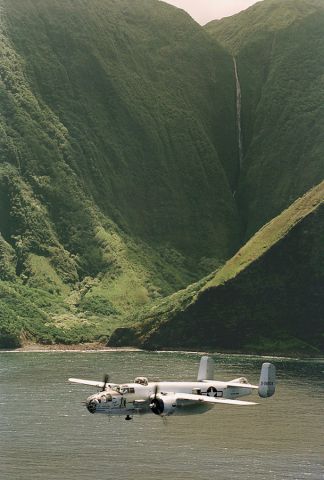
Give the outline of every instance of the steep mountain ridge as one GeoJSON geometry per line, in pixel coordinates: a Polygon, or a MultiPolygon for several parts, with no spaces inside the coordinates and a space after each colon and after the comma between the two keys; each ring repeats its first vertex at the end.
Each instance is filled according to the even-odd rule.
{"type": "MultiPolygon", "coordinates": [[[[229,134],[235,139],[234,112],[231,105],[233,90],[223,79],[232,74],[230,60],[189,17],[174,9],[150,1],[120,2],[107,1],[83,2],[39,2],[33,0],[18,6],[13,1],[6,4],[8,32],[17,50],[27,62],[29,81],[37,87],[37,95],[61,121],[67,131],[72,151],[66,160],[69,166],[83,181],[102,212],[124,228],[143,239],[153,243],[172,243],[175,248],[196,259],[198,245],[209,256],[213,256],[218,247],[225,253],[236,222],[235,204],[217,150],[229,151],[224,154],[232,160],[234,142],[224,142],[224,135],[218,133],[219,116],[228,115],[229,134]],[[193,223],[199,227],[201,221],[201,228],[208,229],[209,234],[200,242],[192,228],[193,223]],[[27,18],[37,22],[38,27],[26,36],[23,28],[27,18]],[[182,58],[182,65],[174,64],[174,58],[182,58]],[[210,68],[210,59],[214,59],[217,71],[214,66],[210,68]],[[103,32],[103,38],[97,37],[97,31],[103,32]],[[182,236],[183,229],[190,235],[182,236]],[[194,196],[196,189],[201,194],[194,196]],[[152,41],[152,30],[156,38],[152,41]]],[[[224,165],[230,163],[223,158],[224,165]]]]}
{"type": "Polygon", "coordinates": [[[322,134],[324,126],[324,86],[322,80],[324,73],[324,2],[320,0],[270,0],[259,3],[242,13],[230,18],[208,24],[206,29],[236,57],[241,89],[242,104],[241,109],[243,144],[243,165],[237,189],[237,199],[245,225],[246,239],[293,201],[324,178],[324,138],[322,134]]]}
{"type": "MultiPolygon", "coordinates": [[[[320,289],[322,261],[322,206],[305,203],[306,210],[295,225],[289,217],[297,211],[289,210],[274,220],[273,237],[261,248],[255,236],[224,268],[219,269],[257,230],[324,178],[324,121],[323,50],[324,12],[322,0],[267,0],[234,17],[201,27],[182,11],[156,0],[0,0],[0,301],[1,305],[0,344],[16,346],[22,341],[77,342],[107,337],[117,328],[111,342],[133,341],[145,346],[213,346],[240,348],[283,349],[321,349],[320,289]],[[239,160],[236,87],[241,87],[242,166],[239,160]],[[120,331],[136,319],[144,323],[143,328],[120,331]],[[307,309],[313,315],[312,332],[306,335],[307,309]],[[258,292],[260,300],[256,309],[254,291],[258,292]],[[187,285],[187,289],[160,300],[187,285]],[[247,332],[240,339],[236,328],[247,332]],[[236,83],[233,54],[237,69],[236,83]]],[[[315,190],[323,196],[322,186],[315,190]]]]}
{"type": "MultiPolygon", "coordinates": [[[[76,341],[101,335],[105,324],[107,335],[124,312],[171,292],[193,281],[230,256],[239,243],[238,215],[230,184],[235,175],[236,157],[234,95],[231,58],[185,13],[163,3],[145,0],[94,0],[50,0],[1,0],[0,72],[0,263],[1,279],[13,282],[10,288],[13,296],[29,295],[37,309],[45,291],[56,297],[41,308],[49,333],[40,333],[36,339],[76,341]]],[[[4,292],[2,299],[11,311],[6,320],[7,332],[34,338],[36,330],[10,307],[10,295],[4,292]]]]}
{"type": "Polygon", "coordinates": [[[261,229],[223,267],[200,282],[160,302],[137,316],[137,324],[133,327],[117,329],[110,340],[110,345],[135,345],[147,348],[202,348],[246,350],[252,352],[275,353],[285,353],[289,351],[315,353],[324,352],[324,327],[323,320],[324,298],[322,292],[324,276],[324,182],[322,182],[261,229]]]}
{"type": "MultiPolygon", "coordinates": [[[[293,24],[301,21],[324,8],[324,4],[323,0],[265,0],[258,2],[247,9],[235,15],[218,20],[213,20],[204,26],[210,33],[218,38],[220,43],[234,55],[236,55],[251,42],[257,42],[262,38],[267,37],[269,33],[273,33],[288,28],[293,24]]],[[[260,58],[255,59],[260,61],[260,58]]]]}

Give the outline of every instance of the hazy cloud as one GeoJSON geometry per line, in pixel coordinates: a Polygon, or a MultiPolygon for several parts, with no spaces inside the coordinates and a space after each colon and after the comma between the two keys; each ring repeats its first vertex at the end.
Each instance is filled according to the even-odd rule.
{"type": "Polygon", "coordinates": [[[247,8],[257,2],[257,0],[162,0],[185,10],[199,23],[204,24],[211,20],[220,18],[234,14],[242,10],[247,8]]]}

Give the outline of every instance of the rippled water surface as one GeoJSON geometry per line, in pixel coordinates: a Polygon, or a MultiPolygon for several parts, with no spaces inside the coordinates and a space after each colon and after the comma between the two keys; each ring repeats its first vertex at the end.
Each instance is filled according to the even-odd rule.
{"type": "MultiPolygon", "coordinates": [[[[132,381],[135,376],[144,375],[152,379],[188,380],[195,379],[200,359],[198,354],[186,353],[103,352],[99,353],[75,353],[0,353],[0,478],[4,480],[41,480],[111,479],[195,479],[202,478],[254,480],[263,479],[324,479],[324,360],[295,360],[271,359],[278,371],[278,387],[275,397],[260,401],[260,405],[253,407],[218,406],[203,415],[169,418],[166,424],[154,414],[135,418],[128,423],[121,417],[111,418],[88,414],[81,402],[96,389],[80,385],[71,386],[66,381],[69,376],[100,380],[105,372],[109,372],[116,383],[132,381]]],[[[214,354],[217,380],[228,380],[244,375],[252,382],[257,382],[263,358],[214,354]]],[[[258,400],[257,393],[247,398],[258,400]]]]}

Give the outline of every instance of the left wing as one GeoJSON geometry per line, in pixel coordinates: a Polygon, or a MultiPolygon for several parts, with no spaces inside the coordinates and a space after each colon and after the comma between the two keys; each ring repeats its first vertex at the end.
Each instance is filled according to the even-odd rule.
{"type": "MultiPolygon", "coordinates": [[[[74,378],[69,378],[68,381],[72,383],[82,384],[84,385],[88,385],[100,388],[104,387],[104,382],[102,381],[93,381],[80,379],[74,378]]],[[[113,386],[116,384],[113,384],[109,383],[109,386],[113,386]]]]}
{"type": "Polygon", "coordinates": [[[180,393],[176,393],[175,396],[176,400],[185,400],[193,402],[202,403],[227,404],[240,406],[257,405],[257,403],[238,400],[234,400],[221,398],[210,397],[205,395],[190,394],[180,393]]]}

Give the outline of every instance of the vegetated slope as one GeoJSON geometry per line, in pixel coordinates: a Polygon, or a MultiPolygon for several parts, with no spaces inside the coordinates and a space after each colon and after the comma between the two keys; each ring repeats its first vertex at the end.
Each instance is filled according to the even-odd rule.
{"type": "Polygon", "coordinates": [[[38,100],[45,104],[64,126],[72,151],[65,161],[83,182],[102,212],[129,231],[154,244],[169,243],[180,251],[199,260],[203,255],[218,256],[217,249],[226,255],[236,221],[235,208],[228,182],[221,163],[236,156],[232,70],[231,60],[204,32],[189,16],[165,4],[148,0],[130,1],[97,0],[90,2],[84,0],[56,2],[31,0],[22,3],[17,0],[5,3],[8,35],[16,50],[26,62],[28,80],[38,100]],[[200,228],[207,232],[203,239],[197,232],[200,228]]]}
{"type": "Polygon", "coordinates": [[[212,348],[255,352],[282,353],[294,351],[311,353],[324,352],[324,299],[323,295],[324,267],[324,182],[322,182],[261,229],[241,250],[220,269],[203,281],[162,301],[142,314],[134,328],[116,330],[109,343],[116,345],[131,343],[151,348],[212,348]]]}
{"type": "Polygon", "coordinates": [[[235,137],[234,88],[231,57],[186,14],[168,5],[152,0],[0,0],[0,279],[7,282],[0,296],[7,319],[0,333],[17,343],[21,335],[51,341],[59,339],[78,341],[91,338],[105,327],[107,334],[125,312],[184,286],[207,272],[232,254],[239,241],[238,219],[231,186],[237,173],[237,151],[235,137]],[[25,312],[36,308],[41,310],[46,332],[39,333],[11,303],[11,298],[29,297],[25,312]],[[53,296],[41,305],[46,292],[53,296]]]}
{"type": "Polygon", "coordinates": [[[242,94],[242,124],[244,156],[242,169],[238,184],[237,198],[245,221],[247,238],[301,195],[324,178],[324,82],[324,0],[265,0],[239,14],[229,18],[209,23],[205,29],[236,57],[242,94]]]}

